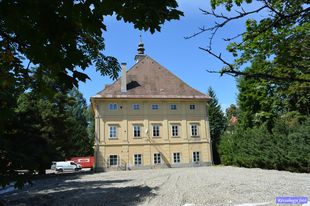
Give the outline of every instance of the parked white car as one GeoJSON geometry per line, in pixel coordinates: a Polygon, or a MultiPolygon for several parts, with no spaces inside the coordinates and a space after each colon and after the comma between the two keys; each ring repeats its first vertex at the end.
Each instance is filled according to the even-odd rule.
{"type": "Polygon", "coordinates": [[[72,171],[78,171],[82,169],[81,165],[76,163],[72,161],[60,161],[58,162],[52,162],[51,169],[57,171],[57,172],[72,171]]]}

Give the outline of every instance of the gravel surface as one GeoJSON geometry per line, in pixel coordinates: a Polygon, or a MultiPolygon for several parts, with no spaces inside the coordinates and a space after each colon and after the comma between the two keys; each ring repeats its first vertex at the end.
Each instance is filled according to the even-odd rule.
{"type": "Polygon", "coordinates": [[[21,206],[28,205],[97,205],[152,205],[169,206],[180,205],[184,206],[217,205],[238,205],[242,206],[267,205],[276,205],[275,198],[279,196],[287,196],[291,197],[298,196],[308,197],[310,202],[310,174],[301,174],[282,171],[217,166],[219,167],[206,167],[186,168],[164,169],[140,170],[132,171],[120,171],[101,173],[86,173],[53,175],[53,176],[35,181],[35,183],[32,187],[28,187],[21,191],[16,191],[0,196],[1,201],[5,205],[17,205],[21,206]]]}

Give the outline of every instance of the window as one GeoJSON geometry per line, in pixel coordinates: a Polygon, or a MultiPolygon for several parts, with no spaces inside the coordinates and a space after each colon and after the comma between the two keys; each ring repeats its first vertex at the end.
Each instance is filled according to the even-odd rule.
{"type": "Polygon", "coordinates": [[[142,164],[142,155],[140,154],[134,154],[134,165],[138,166],[142,164]]]}
{"type": "Polygon", "coordinates": [[[158,110],[159,109],[159,105],[157,104],[152,104],[152,110],[158,110]]]}
{"type": "Polygon", "coordinates": [[[190,106],[190,110],[195,110],[196,109],[196,105],[195,104],[191,104],[190,106]]]}
{"type": "Polygon", "coordinates": [[[117,166],[118,164],[118,156],[116,155],[110,155],[109,158],[109,162],[110,166],[117,166]]]}
{"type": "Polygon", "coordinates": [[[113,104],[109,104],[109,110],[117,110],[118,106],[116,103],[111,103],[113,104]]]}
{"type": "Polygon", "coordinates": [[[173,153],[173,162],[176,163],[180,163],[180,153],[173,153]]]}
{"type": "Polygon", "coordinates": [[[133,110],[140,110],[140,105],[138,104],[133,104],[132,106],[133,110]]]}
{"type": "Polygon", "coordinates": [[[178,129],[178,125],[172,125],[171,129],[172,127],[172,136],[175,137],[179,136],[178,129]]]}
{"type": "Polygon", "coordinates": [[[134,137],[140,137],[141,135],[141,129],[139,125],[134,125],[133,128],[134,133],[134,137]]]}
{"type": "Polygon", "coordinates": [[[196,124],[192,124],[191,127],[191,136],[198,136],[198,125],[196,124]]]}
{"type": "Polygon", "coordinates": [[[159,137],[160,135],[160,125],[153,125],[153,137],[159,137]]]}
{"type": "Polygon", "coordinates": [[[154,156],[154,164],[160,164],[161,162],[161,157],[160,153],[155,153],[154,156]]]}
{"type": "Polygon", "coordinates": [[[177,110],[177,105],[175,104],[171,104],[170,106],[171,110],[177,110]]]}
{"type": "Polygon", "coordinates": [[[193,162],[197,163],[198,162],[200,161],[200,152],[193,152],[193,162]]]}
{"type": "Polygon", "coordinates": [[[115,126],[110,126],[109,129],[109,136],[111,139],[115,138],[113,139],[117,138],[117,127],[115,126]]]}

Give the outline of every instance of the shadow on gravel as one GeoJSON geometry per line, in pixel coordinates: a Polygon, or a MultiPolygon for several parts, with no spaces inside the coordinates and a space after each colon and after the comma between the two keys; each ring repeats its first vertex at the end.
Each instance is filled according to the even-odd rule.
{"type": "Polygon", "coordinates": [[[77,181],[62,181],[48,187],[42,188],[31,188],[31,193],[25,190],[16,192],[3,196],[0,204],[13,206],[15,205],[24,206],[41,205],[39,206],[62,205],[102,205],[112,206],[121,205],[138,205],[147,199],[155,196],[154,191],[157,188],[151,188],[147,186],[138,186],[122,187],[118,184],[124,183],[131,180],[107,180],[105,181],[87,181],[83,182],[77,181]]]}

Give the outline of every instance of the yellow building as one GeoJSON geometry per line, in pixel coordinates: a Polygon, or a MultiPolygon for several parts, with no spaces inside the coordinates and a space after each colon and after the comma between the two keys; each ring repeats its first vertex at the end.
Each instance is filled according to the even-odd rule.
{"type": "Polygon", "coordinates": [[[202,165],[209,165],[212,163],[209,125],[208,118],[207,108],[210,97],[192,88],[150,57],[144,54],[143,44],[140,42],[137,55],[135,56],[136,64],[126,72],[126,64],[122,64],[122,76],[112,84],[105,86],[104,90],[91,98],[91,102],[95,117],[95,130],[96,134],[95,149],[96,170],[135,169],[142,168],[175,167],[202,165]]]}

